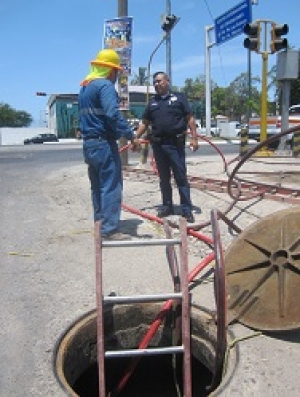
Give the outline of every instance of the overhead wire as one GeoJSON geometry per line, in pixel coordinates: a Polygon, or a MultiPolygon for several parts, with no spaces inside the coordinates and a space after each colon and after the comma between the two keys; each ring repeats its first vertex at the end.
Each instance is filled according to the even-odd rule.
{"type": "MultiPolygon", "coordinates": [[[[224,81],[224,85],[227,86],[227,81],[224,68],[223,65],[223,60],[220,49],[220,46],[217,46],[219,58],[220,60],[220,66],[222,73],[224,81]]],[[[204,0],[204,2],[206,6],[208,12],[211,18],[213,23],[214,23],[215,18],[213,16],[209,6],[207,0],[204,0]]]]}

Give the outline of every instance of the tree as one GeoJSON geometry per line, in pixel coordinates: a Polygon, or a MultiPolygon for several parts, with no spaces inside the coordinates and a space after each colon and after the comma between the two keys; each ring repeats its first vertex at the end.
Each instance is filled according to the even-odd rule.
{"type": "Polygon", "coordinates": [[[14,109],[7,104],[3,103],[0,103],[0,127],[27,127],[31,124],[33,120],[31,115],[28,113],[24,111],[18,111],[14,109]]]}
{"type": "MultiPolygon", "coordinates": [[[[248,73],[242,73],[234,79],[226,89],[226,100],[225,102],[226,108],[223,114],[227,115],[231,120],[237,120],[241,121],[247,113],[249,104],[249,90],[248,73]]],[[[255,86],[259,81],[259,77],[252,77],[251,82],[251,109],[257,110],[260,106],[260,94],[258,90],[255,86]]]]}
{"type": "MultiPolygon", "coordinates": [[[[248,77],[247,73],[243,73],[232,81],[228,87],[220,87],[214,82],[211,83],[211,114],[214,119],[219,114],[227,116],[232,120],[237,120],[241,121],[247,113],[247,111],[249,104],[249,98],[248,77]]],[[[201,120],[203,124],[205,105],[205,76],[199,76],[194,80],[190,78],[186,79],[184,87],[182,89],[186,94],[193,106],[193,101],[201,101],[202,107],[201,105],[202,115],[201,120]]],[[[259,77],[252,77],[252,95],[251,104],[252,108],[257,109],[259,108],[260,100],[260,96],[259,92],[255,86],[259,81],[259,77]]]]}
{"type": "Polygon", "coordinates": [[[200,76],[195,78],[195,80],[189,78],[185,80],[185,83],[181,90],[181,91],[185,93],[191,104],[192,109],[194,113],[195,117],[201,120],[201,125],[203,125],[204,116],[205,110],[205,105],[204,101],[205,95],[205,76],[200,75],[200,76]]]}
{"type": "Polygon", "coordinates": [[[137,74],[134,72],[133,71],[134,77],[131,79],[130,84],[131,85],[135,85],[146,86],[147,84],[148,76],[146,75],[147,69],[146,67],[139,67],[139,73],[137,74]]]}
{"type": "Polygon", "coordinates": [[[201,75],[200,76],[195,78],[195,80],[194,80],[190,78],[186,79],[184,85],[181,90],[181,91],[185,93],[187,97],[192,99],[194,98],[199,99],[203,99],[205,96],[205,77],[201,75]]]}
{"type": "Polygon", "coordinates": [[[140,83],[140,79],[139,75],[138,75],[134,72],[133,71],[133,76],[131,80],[130,81],[130,85],[137,86],[141,85],[140,83]]]}
{"type": "Polygon", "coordinates": [[[213,118],[219,114],[224,115],[226,115],[227,103],[227,88],[223,87],[215,86],[213,90],[212,89],[211,104],[211,112],[213,118]]]}

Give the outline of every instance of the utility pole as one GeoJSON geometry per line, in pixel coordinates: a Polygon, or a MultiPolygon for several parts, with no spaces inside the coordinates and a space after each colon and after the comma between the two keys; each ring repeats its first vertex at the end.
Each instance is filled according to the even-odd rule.
{"type": "MultiPolygon", "coordinates": [[[[128,0],[118,0],[118,17],[123,17],[128,16],[128,0]]],[[[122,166],[127,166],[128,164],[128,152],[127,150],[123,150],[120,154],[121,162],[122,166]]],[[[126,146],[127,144],[127,139],[125,138],[120,138],[119,141],[119,147],[122,148],[126,146]]],[[[125,113],[125,111],[122,112],[125,113]]]]}
{"type": "Polygon", "coordinates": [[[128,16],[128,0],[118,0],[118,17],[127,16],[128,16]]]}

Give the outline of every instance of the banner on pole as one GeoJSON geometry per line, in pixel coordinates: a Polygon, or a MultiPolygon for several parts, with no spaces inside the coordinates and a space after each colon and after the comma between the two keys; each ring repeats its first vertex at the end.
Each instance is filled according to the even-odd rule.
{"type": "Polygon", "coordinates": [[[118,53],[123,71],[119,72],[118,85],[118,91],[120,99],[120,110],[129,110],[129,100],[128,81],[128,77],[131,73],[131,64],[132,42],[132,33],[133,17],[119,17],[110,20],[106,20],[104,24],[104,30],[103,47],[113,49],[118,53]]]}

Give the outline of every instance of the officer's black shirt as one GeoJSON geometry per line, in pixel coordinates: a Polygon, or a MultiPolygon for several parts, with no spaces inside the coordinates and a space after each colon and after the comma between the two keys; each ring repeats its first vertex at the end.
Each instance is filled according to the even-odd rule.
{"type": "Polygon", "coordinates": [[[152,128],[151,136],[155,137],[172,137],[184,133],[187,129],[187,116],[192,113],[191,109],[186,97],[183,93],[170,93],[165,96],[155,95],[151,98],[143,114],[142,118],[151,122],[152,128]]]}

